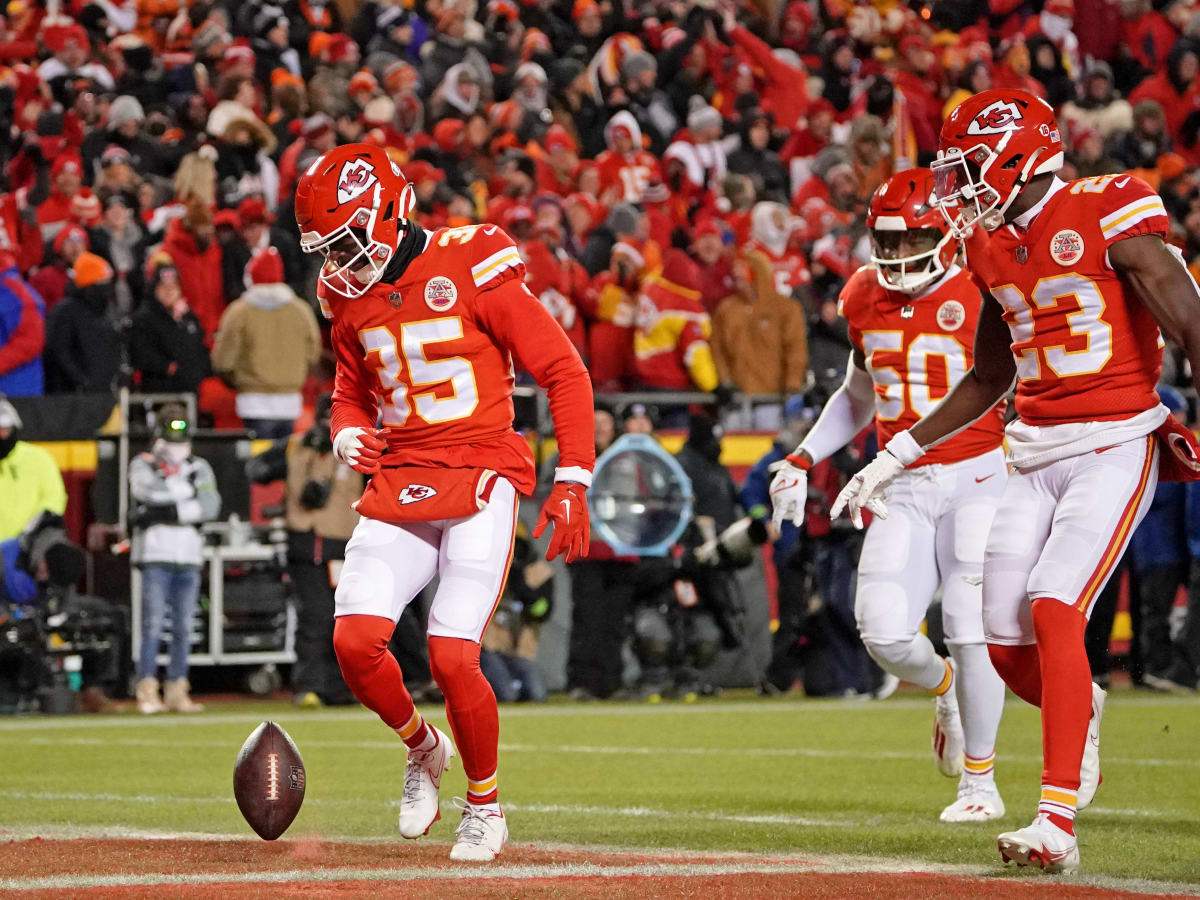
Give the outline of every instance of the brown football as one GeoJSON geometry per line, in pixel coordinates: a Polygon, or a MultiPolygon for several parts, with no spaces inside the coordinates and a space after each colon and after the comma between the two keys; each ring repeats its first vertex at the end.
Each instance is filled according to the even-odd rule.
{"type": "Polygon", "coordinates": [[[305,794],[306,776],[302,759],[296,747],[286,732],[276,723],[267,720],[257,727],[249,736],[239,752],[234,768],[234,794],[239,808],[247,822],[259,836],[266,840],[274,840],[284,833],[298,814],[305,794]]]}

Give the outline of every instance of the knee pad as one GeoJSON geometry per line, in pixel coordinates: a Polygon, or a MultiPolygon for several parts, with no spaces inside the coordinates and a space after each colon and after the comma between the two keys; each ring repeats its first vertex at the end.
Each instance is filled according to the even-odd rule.
{"type": "Polygon", "coordinates": [[[856,605],[856,619],[860,635],[868,646],[874,643],[884,644],[910,641],[914,633],[909,626],[908,595],[903,585],[895,580],[861,581],[857,588],[856,605]]]}
{"type": "Polygon", "coordinates": [[[864,637],[863,642],[870,656],[882,667],[890,671],[890,667],[900,666],[907,663],[912,644],[911,639],[906,641],[882,640],[864,637]]]}
{"type": "Polygon", "coordinates": [[[345,679],[351,688],[376,668],[382,660],[395,625],[391,620],[376,616],[360,615],[339,616],[335,621],[333,641],[334,650],[345,679]]]}

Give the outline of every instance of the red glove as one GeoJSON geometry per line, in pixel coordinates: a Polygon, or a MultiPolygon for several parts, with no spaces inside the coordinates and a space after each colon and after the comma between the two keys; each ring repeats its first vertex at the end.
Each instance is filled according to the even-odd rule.
{"type": "Polygon", "coordinates": [[[547,548],[546,559],[552,560],[561,554],[568,564],[587,555],[590,539],[590,525],[585,486],[572,482],[557,482],[543,506],[538,520],[532,534],[534,538],[540,537],[549,524],[554,523],[553,535],[547,548]]]}
{"type": "Polygon", "coordinates": [[[340,430],[333,441],[334,455],[355,470],[364,474],[371,475],[379,471],[381,454],[386,450],[387,444],[382,429],[367,429],[359,427],[351,427],[340,430]]]}

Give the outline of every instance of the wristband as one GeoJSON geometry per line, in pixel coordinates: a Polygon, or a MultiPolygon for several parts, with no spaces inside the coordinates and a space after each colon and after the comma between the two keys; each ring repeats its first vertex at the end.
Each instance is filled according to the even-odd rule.
{"type": "Polygon", "coordinates": [[[898,460],[903,466],[907,467],[922,457],[926,451],[917,443],[908,430],[904,430],[893,436],[884,449],[898,460]]]}
{"type": "Polygon", "coordinates": [[[580,466],[556,467],[554,479],[555,483],[562,482],[568,482],[580,484],[586,488],[591,486],[592,478],[592,473],[590,470],[580,466]]]}
{"type": "Polygon", "coordinates": [[[789,454],[784,458],[788,463],[804,471],[808,471],[813,466],[813,462],[806,458],[799,455],[799,447],[797,451],[789,454]]]}

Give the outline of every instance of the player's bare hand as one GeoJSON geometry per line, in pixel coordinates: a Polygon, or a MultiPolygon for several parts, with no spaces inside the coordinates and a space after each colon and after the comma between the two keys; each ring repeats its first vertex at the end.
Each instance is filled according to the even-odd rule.
{"type": "Polygon", "coordinates": [[[379,471],[381,457],[387,446],[382,429],[368,429],[360,427],[343,428],[334,438],[333,451],[337,458],[362,474],[371,475],[379,471]]]}
{"type": "Polygon", "coordinates": [[[886,519],[888,514],[882,493],[904,467],[897,458],[884,449],[874,460],[852,478],[839,494],[830,510],[831,519],[835,519],[846,509],[855,528],[863,529],[862,512],[864,508],[882,519],[886,519]]]}
{"type": "Polygon", "coordinates": [[[568,564],[587,555],[590,539],[590,521],[586,498],[586,489],[583,485],[572,482],[557,482],[543,506],[532,534],[534,538],[540,537],[549,525],[553,524],[553,534],[547,547],[546,560],[552,560],[561,554],[568,564]]]}
{"type": "Polygon", "coordinates": [[[771,471],[775,472],[769,488],[769,494],[772,506],[772,525],[777,531],[785,521],[789,521],[798,527],[803,523],[807,498],[807,472],[784,459],[771,465],[771,471]]]}

